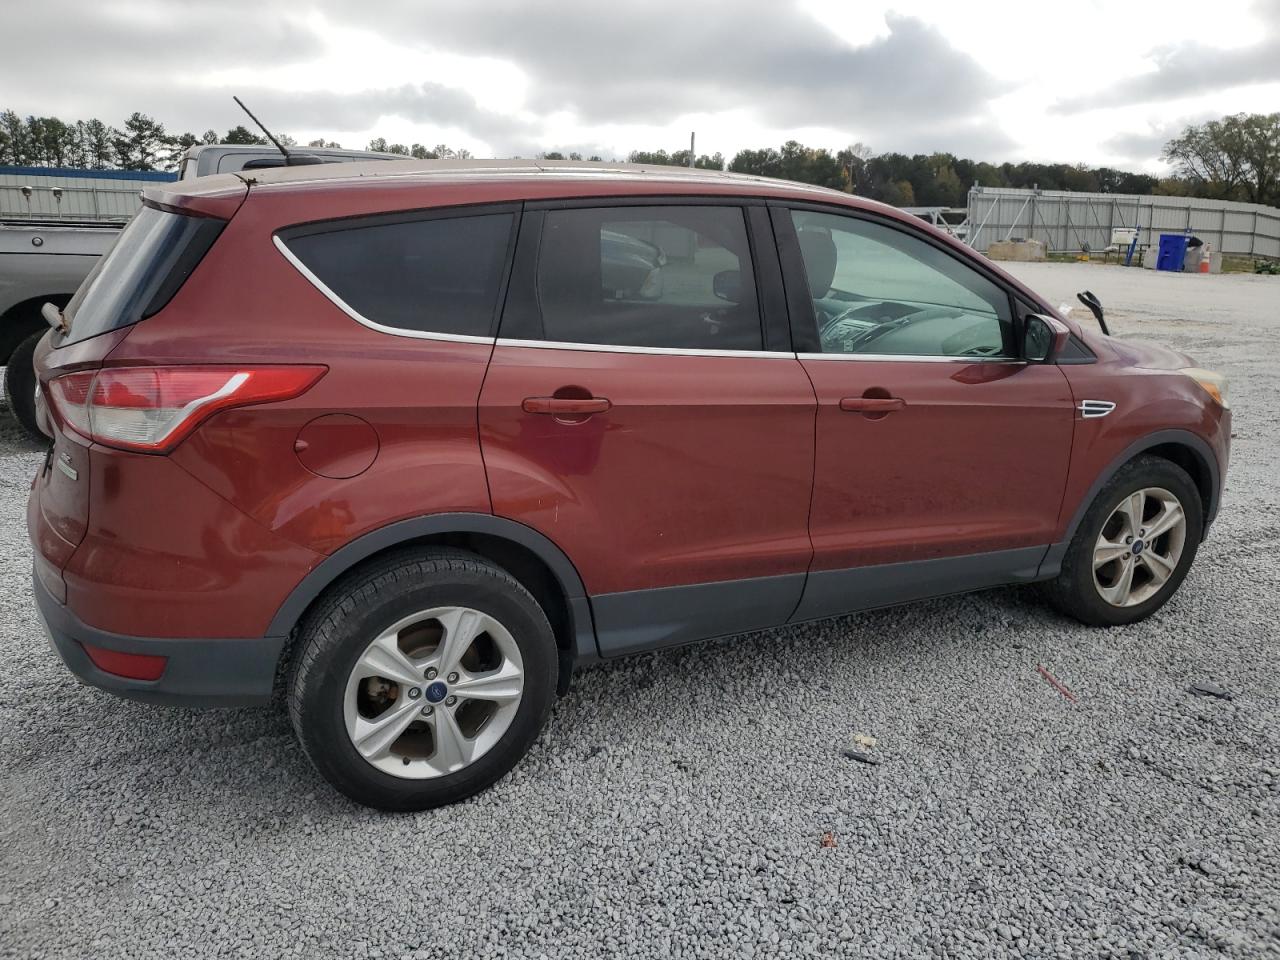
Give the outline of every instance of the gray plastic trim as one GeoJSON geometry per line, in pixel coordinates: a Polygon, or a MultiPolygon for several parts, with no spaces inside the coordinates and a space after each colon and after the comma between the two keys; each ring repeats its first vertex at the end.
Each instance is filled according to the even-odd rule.
{"type": "Polygon", "coordinates": [[[820,619],[852,612],[1004,585],[1037,580],[1048,546],[1031,547],[952,557],[824,571],[813,571],[809,575],[801,601],[790,622],[820,619]]]}
{"type": "Polygon", "coordinates": [[[575,646],[580,659],[594,658],[597,654],[590,607],[585,601],[586,593],[582,581],[570,560],[552,541],[531,528],[517,522],[488,514],[446,513],[399,521],[367,533],[333,552],[302,580],[281,606],[268,628],[268,634],[288,636],[311,602],[342,575],[363,560],[383,550],[429,535],[447,533],[473,533],[493,536],[512,541],[530,550],[548,566],[568,600],[575,646]]]}
{"type": "Polygon", "coordinates": [[[600,595],[591,598],[601,656],[614,657],[778,626],[784,624],[802,594],[806,574],[797,573],[778,576],[667,587],[600,595]]]}
{"type": "Polygon", "coordinates": [[[33,591],[40,618],[53,647],[72,673],[84,682],[123,697],[148,703],[193,707],[223,707],[263,705],[270,701],[279,657],[285,641],[285,636],[222,639],[133,637],[101,630],[85,624],[68,608],[55,600],[37,577],[33,576],[33,591]],[[84,643],[111,650],[169,657],[163,676],[151,682],[121,677],[98,669],[83,648],[84,643]]]}

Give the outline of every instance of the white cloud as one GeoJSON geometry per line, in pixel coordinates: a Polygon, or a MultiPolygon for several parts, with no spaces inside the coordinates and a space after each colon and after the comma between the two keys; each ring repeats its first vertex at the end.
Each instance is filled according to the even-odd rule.
{"type": "Polygon", "coordinates": [[[1280,99],[1280,0],[1216,0],[1209,16],[1201,0],[1167,0],[1159,9],[1086,0],[1071,6],[1032,4],[981,7],[931,0],[849,4],[846,0],[803,0],[795,6],[770,0],[614,0],[558,0],[553,6],[510,0],[423,4],[415,0],[383,0],[375,7],[352,0],[315,0],[283,9],[253,0],[190,0],[179,15],[157,0],[108,5],[94,0],[51,0],[24,11],[24,42],[0,59],[4,107],[73,119],[95,116],[118,125],[134,109],[156,116],[173,131],[223,130],[244,120],[229,97],[240,92],[269,124],[302,140],[321,136],[358,147],[375,135],[401,142],[464,146],[483,156],[577,147],[615,157],[637,148],[681,149],[696,128],[700,152],[732,153],[789,139],[836,148],[859,139],[879,151],[947,151],[980,159],[1080,161],[1156,169],[1162,140],[1189,121],[1242,111],[1270,111],[1280,99]]]}

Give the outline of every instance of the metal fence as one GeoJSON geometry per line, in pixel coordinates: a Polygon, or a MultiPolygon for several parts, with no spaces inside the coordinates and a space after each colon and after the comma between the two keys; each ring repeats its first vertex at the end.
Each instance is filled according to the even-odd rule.
{"type": "Polygon", "coordinates": [[[1137,227],[1139,246],[1156,246],[1160,233],[1193,234],[1223,253],[1280,259],[1280,209],[1254,204],[1168,196],[1146,196],[974,187],[969,192],[964,238],[974,248],[985,252],[991,242],[1008,239],[1033,239],[1045,242],[1051,251],[1102,250],[1112,244],[1112,230],[1137,227]]]}
{"type": "Polygon", "coordinates": [[[23,219],[103,220],[107,221],[126,220],[134,214],[140,205],[140,191],[145,187],[175,179],[175,175],[121,171],[88,171],[42,168],[0,167],[0,217],[23,219]]]}

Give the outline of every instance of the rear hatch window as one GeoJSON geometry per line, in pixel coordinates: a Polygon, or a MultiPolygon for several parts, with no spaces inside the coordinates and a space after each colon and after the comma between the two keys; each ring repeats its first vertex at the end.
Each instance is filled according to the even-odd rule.
{"type": "Polygon", "coordinates": [[[71,330],[55,345],[66,346],[137,322],[161,310],[179,289],[221,232],[226,222],[206,217],[193,217],[144,206],[123,230],[113,246],[98,262],[62,312],[71,330]]]}

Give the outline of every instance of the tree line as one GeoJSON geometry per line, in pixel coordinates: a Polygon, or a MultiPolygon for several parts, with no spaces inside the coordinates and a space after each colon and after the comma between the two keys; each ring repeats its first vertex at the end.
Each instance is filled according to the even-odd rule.
{"type": "MultiPolygon", "coordinates": [[[[5,110],[0,116],[0,165],[64,167],[81,169],[147,171],[176,169],[187,148],[203,143],[266,144],[266,139],[255,135],[243,126],[233,127],[222,135],[211,129],[198,136],[189,132],[177,135],[168,134],[163,124],[144,114],[135,112],[118,128],[97,119],[66,122],[56,117],[20,116],[12,110],[5,110]]],[[[284,136],[283,143],[294,144],[292,139],[284,136]]]]}
{"type": "MultiPolygon", "coordinates": [[[[854,193],[899,206],[965,207],[971,185],[1129,194],[1159,194],[1241,200],[1280,206],[1280,114],[1237,114],[1187,128],[1164,146],[1163,158],[1174,166],[1173,175],[1165,177],[1081,164],[999,163],[976,161],[945,152],[909,155],[893,152],[878,154],[860,143],[837,151],[806,146],[792,139],[779,148],[743,149],[728,160],[720,153],[696,155],[693,166],[794,180],[854,193]]],[[[175,169],[188,148],[201,143],[265,144],[269,141],[239,124],[220,136],[215,132],[171,134],[154,118],[135,111],[119,129],[96,119],[68,122],[52,117],[20,116],[10,109],[0,114],[0,164],[146,171],[175,169]]],[[[473,155],[465,149],[397,143],[378,137],[368,142],[366,149],[425,159],[466,159],[473,155]]],[[[637,163],[689,166],[689,150],[632,150],[626,160],[637,163]]],[[[542,159],[603,160],[602,156],[555,152],[539,154],[542,159]]],[[[340,147],[337,141],[309,141],[309,147],[340,147]]],[[[288,146],[298,145],[290,136],[279,137],[288,146]]]]}
{"type": "MultiPolygon", "coordinates": [[[[199,136],[190,132],[170,134],[162,123],[147,115],[135,111],[119,129],[96,119],[67,122],[55,117],[20,116],[11,109],[0,113],[0,165],[74,168],[78,169],[143,171],[176,170],[184,154],[190,147],[202,144],[266,145],[270,142],[242,125],[234,126],[221,135],[211,128],[199,136]]],[[[466,149],[455,150],[442,143],[429,149],[420,144],[388,144],[385,138],[376,138],[368,144],[367,149],[426,159],[465,159],[472,156],[466,149]]],[[[305,146],[341,148],[338,142],[315,139],[305,146]]],[[[297,141],[289,135],[276,134],[286,147],[298,146],[297,141]]]]}

